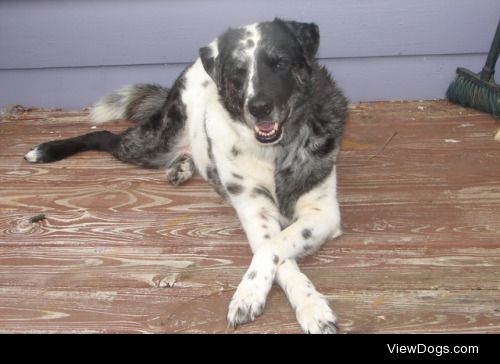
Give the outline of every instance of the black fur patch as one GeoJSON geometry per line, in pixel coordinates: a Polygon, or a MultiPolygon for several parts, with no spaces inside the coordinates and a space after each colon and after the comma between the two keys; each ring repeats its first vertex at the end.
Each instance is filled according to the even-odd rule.
{"type": "Polygon", "coordinates": [[[312,154],[321,157],[326,156],[332,152],[336,146],[335,138],[333,137],[328,137],[323,141],[322,141],[320,145],[315,147],[311,149],[312,154]]]}
{"type": "Polygon", "coordinates": [[[47,163],[61,160],[77,153],[93,150],[104,151],[114,153],[118,147],[120,142],[121,137],[108,131],[99,131],[75,137],[66,139],[50,141],[37,146],[38,157],[36,162],[47,163]]]}
{"type": "MultiPolygon", "coordinates": [[[[158,109],[166,100],[168,96],[168,90],[159,85],[153,84],[138,84],[131,87],[132,92],[129,92],[129,100],[126,107],[125,116],[126,119],[140,122],[147,121],[154,113],[152,110],[158,109]]],[[[116,102],[122,102],[123,95],[119,93],[109,95],[111,103],[116,102]],[[115,96],[115,100],[111,99],[115,96]]]]}
{"type": "Polygon", "coordinates": [[[344,125],[348,112],[347,101],[326,70],[315,62],[311,66],[311,74],[307,82],[308,88],[304,89],[305,94],[295,96],[294,112],[288,120],[282,140],[280,144],[281,148],[276,161],[275,184],[279,208],[281,213],[288,218],[292,218],[298,198],[312,189],[325,180],[332,172],[337,152],[344,129],[344,125]],[[310,92],[311,98],[303,97],[310,92]]]}
{"type": "Polygon", "coordinates": [[[234,145],[231,149],[231,154],[235,157],[236,157],[242,152],[235,146],[234,145]]]}
{"type": "Polygon", "coordinates": [[[304,239],[308,239],[311,238],[312,234],[311,230],[309,229],[303,229],[302,232],[302,236],[304,239]]]}
{"type": "Polygon", "coordinates": [[[265,187],[260,185],[252,189],[252,196],[262,196],[268,199],[274,204],[276,204],[276,202],[270,191],[265,187]]]}
{"type": "Polygon", "coordinates": [[[242,185],[235,183],[227,183],[226,188],[226,189],[230,194],[234,195],[238,195],[242,193],[244,189],[242,185]]]}
{"type": "Polygon", "coordinates": [[[248,279],[251,280],[255,279],[257,275],[257,271],[253,270],[255,271],[250,272],[247,276],[248,279]]]}
{"type": "Polygon", "coordinates": [[[212,166],[208,166],[206,171],[207,179],[208,182],[213,186],[215,190],[220,196],[226,200],[228,199],[228,197],[226,191],[223,186],[216,168],[212,166]]]}

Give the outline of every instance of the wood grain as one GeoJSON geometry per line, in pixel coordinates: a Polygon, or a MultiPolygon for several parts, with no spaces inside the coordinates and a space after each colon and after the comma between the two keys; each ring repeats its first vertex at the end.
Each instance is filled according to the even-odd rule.
{"type": "MultiPolygon", "coordinates": [[[[91,152],[49,165],[26,163],[21,157],[31,146],[52,138],[63,138],[91,130],[87,111],[67,112],[48,110],[33,110],[3,118],[0,122],[0,332],[150,332],[232,333],[225,321],[227,305],[252,256],[235,214],[199,176],[180,187],[168,186],[162,171],[141,169],[126,165],[107,155],[91,152]],[[33,223],[31,217],[44,213],[45,218],[33,223]]],[[[375,103],[354,105],[338,162],[339,192],[345,234],[300,263],[303,270],[331,302],[340,319],[341,331],[354,333],[423,332],[500,332],[500,144],[492,139],[498,126],[490,116],[443,102],[375,103]]],[[[300,332],[291,308],[279,288],[273,287],[264,315],[251,324],[238,328],[235,332],[300,332]]],[[[116,132],[130,124],[119,122],[104,126],[116,132]]]]}

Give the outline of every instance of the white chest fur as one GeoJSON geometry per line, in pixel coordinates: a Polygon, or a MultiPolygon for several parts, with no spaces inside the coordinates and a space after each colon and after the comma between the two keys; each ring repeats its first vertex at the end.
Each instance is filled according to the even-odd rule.
{"type": "Polygon", "coordinates": [[[260,185],[265,187],[274,193],[274,170],[275,148],[260,145],[255,139],[253,130],[246,126],[231,119],[220,103],[208,106],[206,117],[206,132],[212,146],[212,150],[213,158],[222,181],[229,181],[234,180],[234,175],[243,176],[245,184],[260,185]]]}
{"type": "Polygon", "coordinates": [[[187,124],[192,153],[195,164],[200,174],[207,179],[207,168],[214,162],[222,181],[230,180],[234,174],[244,176],[246,181],[261,185],[274,193],[274,172],[275,146],[264,146],[255,139],[253,130],[239,122],[234,121],[220,102],[215,83],[209,78],[199,60],[186,72],[186,85],[182,100],[185,102],[188,119],[187,124]]]}

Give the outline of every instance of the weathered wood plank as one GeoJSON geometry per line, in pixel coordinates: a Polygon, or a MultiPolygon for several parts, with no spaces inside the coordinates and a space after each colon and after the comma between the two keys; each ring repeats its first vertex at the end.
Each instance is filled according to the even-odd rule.
{"type": "MultiPolygon", "coordinates": [[[[21,158],[30,147],[51,138],[60,138],[91,131],[87,112],[56,112],[48,110],[34,110],[0,119],[0,332],[227,332],[225,318],[227,304],[250,260],[251,253],[233,210],[198,177],[178,188],[167,185],[162,171],[138,169],[99,153],[87,153],[50,165],[31,165],[21,158]],[[44,213],[44,218],[32,223],[29,218],[44,213]]],[[[340,199],[345,235],[324,245],[321,250],[301,262],[304,271],[332,303],[341,320],[340,325],[344,332],[500,332],[500,193],[499,144],[492,139],[497,126],[490,116],[442,102],[354,104],[338,165],[340,199]]],[[[240,328],[236,332],[299,332],[294,315],[282,292],[274,287],[265,314],[254,323],[240,328]]],[[[131,125],[125,121],[97,127],[119,131],[131,125]]]]}
{"type": "MultiPolygon", "coordinates": [[[[0,286],[38,287],[57,288],[65,287],[106,289],[131,287],[136,288],[158,287],[167,285],[182,288],[208,288],[216,282],[225,281],[229,287],[235,288],[250,261],[250,249],[240,240],[229,242],[213,241],[184,243],[165,240],[163,247],[140,247],[127,244],[120,246],[93,246],[68,243],[64,246],[43,247],[27,246],[16,247],[12,246],[0,247],[0,286]]],[[[394,248],[374,248],[370,245],[353,248],[338,247],[333,243],[329,243],[319,251],[300,262],[301,267],[313,281],[327,293],[334,294],[337,290],[373,288],[391,290],[437,290],[441,289],[458,290],[476,289],[495,290],[500,289],[500,275],[496,274],[500,265],[500,248],[417,248],[413,245],[394,248]]]]}
{"type": "MultiPolygon", "coordinates": [[[[215,284],[211,289],[121,289],[98,290],[92,289],[42,289],[32,288],[20,290],[7,287],[0,287],[0,332],[86,332],[112,333],[116,332],[167,333],[266,333],[299,333],[300,329],[295,321],[294,314],[281,291],[273,289],[270,295],[265,314],[252,323],[242,326],[235,331],[228,328],[225,320],[226,304],[233,292],[215,284]]],[[[385,333],[447,332],[451,333],[500,332],[500,315],[498,311],[499,291],[407,291],[349,290],[337,292],[329,298],[341,318],[339,325],[342,332],[385,333]]]]}

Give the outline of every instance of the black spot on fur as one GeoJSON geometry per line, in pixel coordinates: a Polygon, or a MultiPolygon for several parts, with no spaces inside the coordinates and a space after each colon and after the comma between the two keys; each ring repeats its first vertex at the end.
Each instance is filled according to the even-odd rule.
{"type": "Polygon", "coordinates": [[[207,180],[214,188],[217,193],[223,198],[227,200],[228,198],[226,191],[223,186],[216,168],[212,166],[208,166],[206,171],[207,179],[207,180]]]}
{"type": "Polygon", "coordinates": [[[269,234],[265,234],[264,237],[264,239],[270,239],[270,235],[269,234]]]}
{"type": "Polygon", "coordinates": [[[231,150],[231,154],[235,157],[237,157],[241,152],[237,147],[233,145],[233,146],[231,150]]]}
{"type": "Polygon", "coordinates": [[[251,197],[262,196],[266,198],[272,202],[274,204],[276,203],[274,198],[271,193],[266,187],[260,185],[254,188],[253,188],[251,197]]]}
{"type": "Polygon", "coordinates": [[[237,195],[238,195],[242,193],[244,189],[240,184],[234,183],[229,183],[226,185],[226,189],[230,194],[237,195]]]}
{"type": "Polygon", "coordinates": [[[276,266],[277,263],[278,265],[279,259],[278,255],[274,255],[273,258],[273,262],[276,266]]]}
{"type": "Polygon", "coordinates": [[[232,175],[233,177],[237,179],[242,180],[244,179],[243,176],[242,176],[238,174],[233,172],[232,175]]]}
{"type": "Polygon", "coordinates": [[[255,44],[253,40],[252,39],[248,39],[246,43],[246,47],[249,48],[253,48],[255,44]]]}
{"type": "Polygon", "coordinates": [[[264,209],[262,209],[259,214],[259,217],[265,221],[269,221],[269,219],[267,215],[267,211],[264,209]]]}
{"type": "Polygon", "coordinates": [[[303,229],[302,231],[302,235],[304,239],[307,239],[311,238],[312,234],[311,230],[309,229],[303,229]]]}
{"type": "Polygon", "coordinates": [[[253,270],[255,271],[250,272],[247,277],[250,281],[251,280],[255,279],[257,275],[257,271],[253,270]]]}
{"type": "Polygon", "coordinates": [[[209,82],[210,81],[206,80],[202,83],[202,87],[207,88],[209,84],[209,82]]]}
{"type": "Polygon", "coordinates": [[[199,50],[199,55],[205,70],[209,76],[210,75],[214,80],[216,79],[215,60],[212,49],[209,47],[204,47],[199,50]]]}

